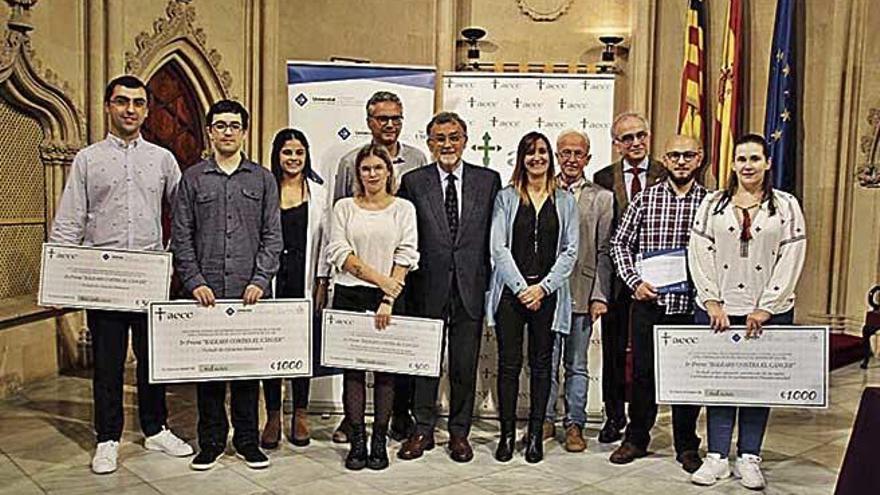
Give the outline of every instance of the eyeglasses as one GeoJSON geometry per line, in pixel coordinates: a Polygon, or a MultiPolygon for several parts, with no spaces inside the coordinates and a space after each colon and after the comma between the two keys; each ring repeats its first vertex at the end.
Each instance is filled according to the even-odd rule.
{"type": "Polygon", "coordinates": [[[569,159],[574,158],[579,160],[587,156],[586,152],[582,150],[574,150],[566,149],[558,152],[561,158],[565,159],[569,159]]]}
{"type": "Polygon", "coordinates": [[[670,151],[665,154],[667,159],[673,162],[678,162],[682,157],[687,162],[694,160],[699,154],[699,152],[693,151],[686,151],[682,152],[676,151],[670,151]]]}
{"type": "Polygon", "coordinates": [[[392,124],[396,126],[401,125],[403,120],[403,116],[399,115],[385,116],[371,116],[370,117],[378,122],[382,125],[392,124]]]}
{"type": "Polygon", "coordinates": [[[231,122],[217,121],[210,125],[217,132],[221,134],[229,130],[233,133],[237,133],[243,131],[243,125],[238,122],[231,122]]]}
{"type": "Polygon", "coordinates": [[[142,98],[136,98],[133,100],[127,97],[122,96],[118,96],[109,101],[116,107],[125,108],[132,104],[135,108],[140,109],[147,107],[147,100],[142,98]]]}
{"type": "Polygon", "coordinates": [[[637,131],[639,132],[626,134],[617,137],[616,140],[620,142],[626,146],[631,146],[637,140],[642,143],[649,135],[647,131],[637,131]]]}
{"type": "Polygon", "coordinates": [[[447,136],[442,134],[440,135],[435,135],[428,138],[435,143],[442,144],[448,142],[452,144],[457,144],[464,140],[464,136],[457,134],[452,134],[447,136]]]}

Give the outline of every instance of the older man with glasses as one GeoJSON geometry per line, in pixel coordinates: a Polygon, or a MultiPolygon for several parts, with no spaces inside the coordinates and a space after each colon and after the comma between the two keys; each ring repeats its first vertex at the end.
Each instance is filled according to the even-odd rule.
{"type": "MultiPolygon", "coordinates": [[[[644,189],[662,181],[667,173],[662,163],[649,157],[651,138],[648,121],[638,113],[627,112],[619,115],[614,119],[611,129],[611,134],[615,151],[620,155],[621,159],[597,172],[593,178],[595,183],[614,192],[614,224],[620,219],[623,212],[636,195],[644,189]]],[[[630,316],[632,293],[618,277],[614,277],[608,311],[602,318],[602,382],[606,421],[598,437],[599,443],[609,443],[619,440],[622,436],[621,432],[627,423],[625,411],[625,382],[626,350],[630,332],[630,316]]]]}

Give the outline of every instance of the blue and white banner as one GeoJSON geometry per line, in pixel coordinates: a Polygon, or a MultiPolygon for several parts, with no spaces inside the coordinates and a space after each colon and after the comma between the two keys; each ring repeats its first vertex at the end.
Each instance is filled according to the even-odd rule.
{"type": "Polygon", "coordinates": [[[443,93],[444,109],[458,113],[467,122],[469,141],[464,157],[469,162],[491,167],[501,174],[502,182],[506,184],[515,163],[518,141],[528,132],[537,131],[546,135],[554,146],[558,134],[567,129],[583,130],[590,137],[592,158],[585,172],[589,179],[597,170],[612,162],[610,128],[614,114],[614,76],[587,74],[447,73],[443,77],[443,93]]]}
{"type": "Polygon", "coordinates": [[[404,118],[400,141],[423,150],[429,156],[426,144],[425,126],[433,114],[435,69],[430,67],[394,66],[324,62],[289,61],[287,65],[288,95],[288,124],[302,131],[310,141],[313,167],[326,180],[332,177],[342,156],[354,148],[368,143],[372,139],[367,125],[366,102],[377,91],[389,91],[396,94],[402,101],[404,118]]]}

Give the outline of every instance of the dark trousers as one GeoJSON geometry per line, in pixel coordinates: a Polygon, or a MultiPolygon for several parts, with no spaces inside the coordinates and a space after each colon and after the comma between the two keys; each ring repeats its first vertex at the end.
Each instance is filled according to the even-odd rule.
{"type": "Polygon", "coordinates": [[[94,406],[94,422],[98,443],[110,440],[119,441],[123,430],[124,419],[123,408],[123,391],[124,369],[129,343],[129,328],[131,331],[132,344],[137,362],[137,385],[138,411],[141,428],[146,436],[151,436],[160,432],[166,423],[167,415],[164,385],[153,385],[149,383],[147,319],[146,314],[140,313],[88,310],[87,319],[92,338],[94,358],[93,392],[94,406]]]}
{"type": "Polygon", "coordinates": [[[623,289],[616,300],[610,304],[609,311],[601,317],[602,333],[602,382],[603,400],[607,419],[612,420],[620,426],[626,423],[625,409],[626,351],[629,338],[630,314],[632,298],[630,293],[627,289],[623,289]]]}
{"type": "MultiPolygon", "coordinates": [[[[366,404],[366,375],[364,371],[345,369],[344,373],[343,402],[346,417],[352,424],[363,424],[366,404]]],[[[335,285],[333,308],[338,310],[357,311],[376,311],[384,295],[380,289],[368,287],[335,285]]],[[[373,376],[374,429],[386,430],[390,419],[394,393],[394,374],[375,372],[373,376]]],[[[396,314],[397,305],[392,310],[392,314],[396,314]]]]}
{"type": "MultiPolygon", "coordinates": [[[[450,394],[448,427],[450,435],[458,437],[467,437],[470,431],[475,400],[475,390],[478,361],[483,325],[482,319],[474,319],[469,315],[464,307],[457,289],[453,289],[445,313],[444,334],[450,394]]],[[[440,378],[417,376],[412,378],[414,383],[413,412],[419,432],[432,437],[437,418],[437,401],[440,378]]]]}
{"type": "MultiPolygon", "coordinates": [[[[268,379],[262,381],[263,391],[267,412],[276,412],[281,410],[282,400],[282,379],[268,379]]],[[[291,378],[292,386],[292,398],[294,409],[307,409],[309,400],[310,386],[311,377],[291,378]]]]}
{"type": "Polygon", "coordinates": [[[554,340],[552,328],[556,304],[556,294],[545,297],[538,311],[532,311],[526,308],[509,289],[505,289],[500,300],[495,316],[498,351],[498,379],[499,415],[502,423],[515,421],[517,399],[519,391],[519,378],[523,362],[523,344],[525,328],[528,325],[528,356],[530,372],[530,407],[529,418],[530,424],[542,423],[550,391],[551,381],[550,377],[554,340]]]}
{"type": "Polygon", "coordinates": [[[238,449],[245,445],[258,443],[258,410],[259,380],[237,380],[235,381],[224,381],[202,382],[197,384],[197,398],[199,415],[197,428],[200,448],[204,449],[210,446],[223,448],[226,444],[229,428],[229,424],[225,405],[227,383],[230,389],[230,401],[231,421],[233,428],[233,445],[238,449]]]}
{"type": "MultiPolygon", "coordinates": [[[[689,314],[666,315],[664,307],[651,302],[633,301],[632,306],[633,371],[632,398],[629,409],[629,424],[626,429],[625,440],[643,449],[647,449],[650,442],[650,431],[655,423],[657,412],[654,367],[653,326],[658,325],[689,325],[693,323],[693,315],[689,314]]],[[[674,449],[679,455],[686,451],[697,450],[700,444],[700,439],[696,434],[697,421],[701,407],[688,405],[672,405],[672,412],[674,449]]]]}

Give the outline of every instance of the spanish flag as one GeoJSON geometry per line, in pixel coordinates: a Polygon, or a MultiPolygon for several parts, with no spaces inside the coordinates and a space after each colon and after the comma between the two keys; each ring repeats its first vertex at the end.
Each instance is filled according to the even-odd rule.
{"type": "Polygon", "coordinates": [[[684,58],[681,79],[681,88],[678,125],[679,134],[692,136],[702,143],[706,134],[703,114],[705,108],[704,85],[704,55],[705,17],[703,0],[688,0],[688,6],[684,44],[684,58]]]}
{"type": "Polygon", "coordinates": [[[713,169],[719,189],[723,188],[727,185],[733,162],[733,144],[736,136],[739,131],[740,117],[740,79],[742,28],[742,6],[740,0],[730,0],[724,37],[722,53],[722,62],[718,87],[718,98],[713,137],[712,155],[713,159],[713,169]]]}

